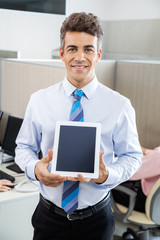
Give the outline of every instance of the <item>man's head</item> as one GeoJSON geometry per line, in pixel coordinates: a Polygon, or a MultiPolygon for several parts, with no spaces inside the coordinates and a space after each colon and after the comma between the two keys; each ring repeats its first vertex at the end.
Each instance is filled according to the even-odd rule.
{"type": "Polygon", "coordinates": [[[72,84],[78,88],[81,88],[88,84],[91,80],[92,81],[95,75],[95,66],[97,62],[101,59],[102,53],[101,45],[102,43],[102,37],[103,33],[100,26],[96,16],[92,14],[80,13],[74,13],[69,16],[64,22],[61,29],[61,37],[60,58],[65,64],[67,72],[67,78],[72,84]]]}
{"type": "Polygon", "coordinates": [[[99,23],[99,21],[97,17],[91,13],[88,14],[83,12],[79,12],[81,13],[75,13],[71,14],[63,23],[60,32],[61,48],[64,49],[65,38],[66,32],[84,32],[97,37],[97,49],[99,50],[102,46],[102,42],[103,32],[101,27],[99,23]]]}

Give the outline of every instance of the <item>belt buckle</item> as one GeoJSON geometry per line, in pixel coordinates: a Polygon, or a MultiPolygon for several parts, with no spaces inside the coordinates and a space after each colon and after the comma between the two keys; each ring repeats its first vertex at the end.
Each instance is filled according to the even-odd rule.
{"type": "Polygon", "coordinates": [[[72,215],[74,214],[67,214],[67,219],[71,221],[72,221],[76,220],[72,218],[72,215]]]}
{"type": "Polygon", "coordinates": [[[74,213],[70,214],[67,214],[67,216],[68,220],[72,221],[77,220],[81,220],[85,217],[83,217],[83,213],[81,212],[77,213],[79,214],[74,213]]]}

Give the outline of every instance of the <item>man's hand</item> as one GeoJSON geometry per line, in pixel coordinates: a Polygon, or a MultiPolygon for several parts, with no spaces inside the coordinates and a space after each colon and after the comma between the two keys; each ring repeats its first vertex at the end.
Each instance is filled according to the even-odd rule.
{"type": "Polygon", "coordinates": [[[5,192],[11,190],[11,187],[9,187],[15,185],[10,181],[5,179],[1,179],[3,180],[0,180],[0,192],[5,192]]]}
{"type": "Polygon", "coordinates": [[[62,184],[66,179],[66,177],[63,177],[59,175],[50,173],[48,170],[49,163],[52,159],[53,155],[53,152],[50,148],[48,151],[48,155],[40,160],[36,165],[35,168],[35,174],[38,180],[44,184],[44,185],[52,187],[56,187],[62,184]]]}
{"type": "Polygon", "coordinates": [[[100,156],[99,171],[99,177],[96,179],[91,179],[91,182],[93,182],[101,184],[105,182],[107,180],[109,172],[108,174],[108,171],[106,165],[103,160],[104,151],[102,151],[100,152],[100,156]]]}
{"type": "Polygon", "coordinates": [[[99,177],[96,179],[92,179],[84,178],[82,174],[78,174],[77,177],[77,178],[72,177],[68,177],[68,180],[73,181],[79,181],[87,183],[89,182],[93,182],[101,184],[105,182],[107,180],[108,176],[108,171],[106,166],[103,160],[103,157],[104,151],[101,151],[100,154],[99,170],[99,177]]]}

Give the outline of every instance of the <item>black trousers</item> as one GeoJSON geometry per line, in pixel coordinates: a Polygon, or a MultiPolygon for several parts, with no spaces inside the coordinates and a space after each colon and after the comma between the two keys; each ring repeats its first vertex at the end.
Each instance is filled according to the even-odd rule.
{"type": "Polygon", "coordinates": [[[114,216],[111,210],[110,201],[104,208],[100,210],[92,216],[82,220],[71,221],[64,217],[52,212],[40,203],[38,205],[32,217],[32,224],[34,228],[34,235],[33,240],[113,240],[113,234],[115,227],[115,221],[114,216]]]}
{"type": "MultiPolygon", "coordinates": [[[[137,193],[135,205],[134,209],[141,212],[145,212],[145,205],[146,197],[143,193],[141,186],[141,181],[139,180],[135,181],[127,181],[121,184],[121,185],[126,187],[136,192],[137,193]]],[[[129,196],[126,194],[122,192],[120,192],[114,189],[112,189],[112,194],[115,201],[116,202],[128,207],[129,203],[129,196]]]]}

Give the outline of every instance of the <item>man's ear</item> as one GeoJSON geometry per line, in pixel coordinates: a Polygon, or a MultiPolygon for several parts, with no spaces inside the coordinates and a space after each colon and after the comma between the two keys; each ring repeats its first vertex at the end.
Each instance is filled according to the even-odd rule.
{"type": "Polygon", "coordinates": [[[63,54],[63,50],[60,46],[60,49],[59,54],[62,61],[64,61],[63,54]]]}
{"type": "Polygon", "coordinates": [[[100,49],[97,55],[97,59],[96,62],[98,62],[102,57],[102,49],[100,49]]]}

